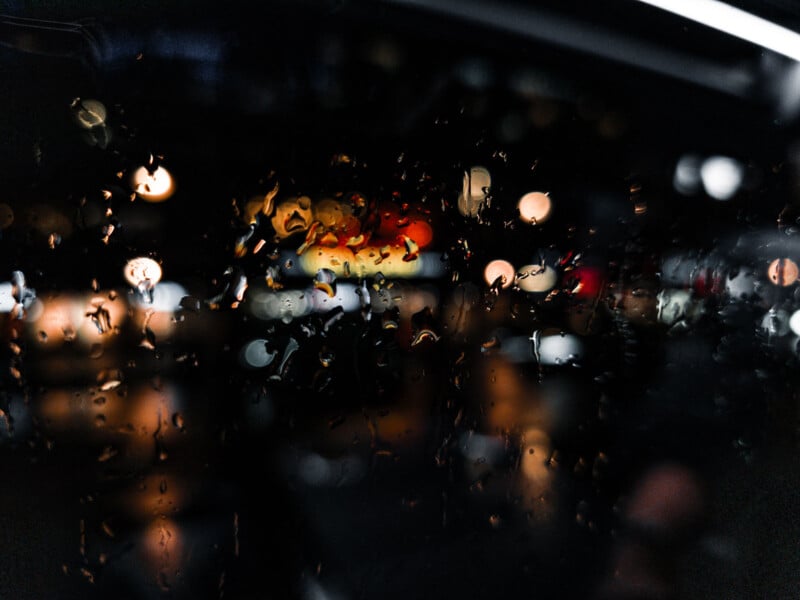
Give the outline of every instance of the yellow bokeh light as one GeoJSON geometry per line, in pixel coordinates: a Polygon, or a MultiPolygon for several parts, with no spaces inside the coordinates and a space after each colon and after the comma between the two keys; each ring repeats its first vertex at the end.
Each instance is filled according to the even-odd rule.
{"type": "Polygon", "coordinates": [[[531,292],[546,292],[552,289],[557,283],[557,275],[555,270],[548,266],[537,264],[530,264],[522,267],[519,272],[517,278],[517,284],[522,291],[531,292]]]}
{"type": "Polygon", "coordinates": [[[520,219],[527,223],[534,224],[542,223],[549,218],[552,208],[552,203],[548,194],[537,192],[530,192],[521,197],[518,203],[518,207],[520,219]]]}
{"type": "Polygon", "coordinates": [[[484,270],[484,278],[488,286],[493,285],[498,278],[501,278],[501,287],[508,288],[514,283],[516,272],[512,264],[504,260],[498,259],[492,261],[487,264],[484,270]]]}
{"type": "Polygon", "coordinates": [[[136,289],[144,282],[149,282],[148,287],[153,287],[161,280],[162,272],[161,266],[154,260],[146,257],[138,257],[128,261],[124,269],[124,275],[127,282],[136,289]]]}
{"type": "Polygon", "coordinates": [[[175,186],[172,175],[163,167],[160,166],[151,171],[148,167],[143,166],[135,171],[132,178],[132,186],[137,195],[146,201],[151,202],[161,202],[167,199],[173,195],[175,186]]]}

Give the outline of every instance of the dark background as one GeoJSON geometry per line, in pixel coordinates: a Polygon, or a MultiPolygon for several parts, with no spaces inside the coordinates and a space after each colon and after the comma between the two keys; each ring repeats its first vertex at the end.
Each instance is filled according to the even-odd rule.
{"type": "MultiPolygon", "coordinates": [[[[282,193],[316,194],[355,189],[381,201],[426,200],[434,215],[436,247],[462,279],[480,284],[482,265],[500,255],[519,265],[539,248],[580,251],[623,284],[657,283],[660,258],[670,252],[725,253],[738,234],[776,229],[777,214],[797,201],[791,148],[797,137],[796,115],[781,109],[780,89],[794,64],[747,44],[632,2],[475,3],[470,17],[398,2],[330,2],[214,3],[4,3],[0,23],[0,199],[14,208],[17,221],[0,237],[0,281],[21,269],[38,293],[125,287],[121,268],[129,257],[149,253],[196,297],[210,298],[230,263],[237,227],[230,201],[265,192],[278,179],[282,193]],[[686,153],[731,155],[747,166],[748,186],[730,203],[677,195],[671,186],[675,162],[686,153]],[[161,156],[180,187],[164,205],[131,204],[118,173],[144,163],[151,154],[161,156]],[[484,163],[496,181],[489,225],[468,221],[453,210],[464,169],[484,163]],[[563,207],[536,235],[502,225],[515,217],[513,199],[531,189],[548,189],[563,207]],[[75,97],[100,99],[108,109],[109,142],[87,139],[71,117],[70,104],[75,97]],[[54,207],[76,225],[54,250],[37,224],[43,205],[54,207]],[[102,189],[110,189],[119,228],[107,245],[100,241],[102,189]],[[649,210],[641,219],[632,215],[632,190],[641,188],[649,210]],[[528,33],[506,29],[489,15],[531,25],[528,33]],[[607,51],[615,46],[642,50],[615,61],[607,51]],[[471,242],[472,259],[456,252],[463,237],[471,242]],[[661,72],[646,57],[667,56],[661,72]],[[590,50],[576,40],[602,41],[590,50]]],[[[0,450],[1,597],[28,598],[340,598],[492,598],[512,593],[545,598],[591,598],[609,573],[620,522],[620,501],[648,467],[668,459],[692,468],[708,491],[707,520],[690,542],[662,555],[677,597],[796,597],[796,355],[763,344],[755,324],[770,301],[792,305],[793,289],[745,307],[742,328],[717,321],[713,297],[707,318],[686,338],[671,338],[663,328],[621,324],[610,310],[584,369],[547,375],[575,386],[573,417],[552,438],[561,455],[554,517],[548,526],[532,525],[508,486],[519,450],[509,449],[477,494],[456,441],[467,430],[479,430],[490,402],[481,395],[490,375],[478,346],[493,326],[487,321],[470,340],[443,337],[439,346],[414,350],[387,336],[391,367],[379,370],[369,359],[382,331],[348,315],[327,338],[305,342],[288,377],[277,384],[239,365],[236,352],[254,334],[279,340],[298,333],[299,324],[258,324],[242,310],[186,312],[186,334],[149,351],[136,346],[135,331],[123,331],[103,361],[125,366],[125,389],[175,387],[183,399],[184,431],[175,425],[167,459],[96,461],[117,433],[89,436],[27,417],[50,389],[65,389],[92,404],[95,367],[77,350],[48,353],[29,340],[23,343],[22,380],[2,379],[3,411],[19,417],[0,450]],[[359,456],[367,473],[356,484],[317,488],[304,485],[297,456],[313,451],[329,457],[359,456]],[[419,404],[411,442],[377,448],[364,436],[344,442],[337,422],[358,429],[419,404]],[[151,566],[146,548],[160,519],[168,519],[184,547],[151,566]],[[309,376],[323,344],[340,360],[331,385],[321,390],[309,376]],[[147,496],[165,480],[164,503],[151,510],[131,509],[126,499],[147,496]],[[612,458],[601,480],[582,475],[578,465],[602,453],[612,458]],[[455,390],[451,377],[460,352],[467,355],[467,389],[455,390]],[[611,404],[611,420],[597,418],[600,402],[611,404]]],[[[557,301],[523,324],[500,318],[502,325],[523,330],[530,322],[562,327],[572,306],[557,301]]],[[[792,27],[798,16],[790,4],[749,2],[747,8],[792,27]]],[[[266,268],[267,258],[241,263],[253,279],[266,268]]],[[[456,286],[447,276],[436,283],[443,299],[456,286]]],[[[130,406],[139,396],[131,392],[108,401],[130,406]]],[[[761,267],[759,249],[740,260],[761,267]]],[[[3,315],[7,341],[17,327],[3,315]]],[[[519,378],[534,386],[535,376],[520,369],[519,378]]],[[[4,364],[17,364],[9,349],[4,364]]]]}

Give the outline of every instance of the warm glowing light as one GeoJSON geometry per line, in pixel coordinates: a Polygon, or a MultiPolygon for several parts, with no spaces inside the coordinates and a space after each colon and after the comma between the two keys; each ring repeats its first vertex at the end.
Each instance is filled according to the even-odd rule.
{"type": "Polygon", "coordinates": [[[458,199],[458,209],[461,214],[466,217],[478,217],[483,207],[489,205],[488,194],[491,187],[491,176],[489,172],[485,167],[479,166],[474,166],[469,171],[464,173],[462,191],[458,199]]]}
{"type": "Polygon", "coordinates": [[[590,266],[580,266],[566,273],[564,280],[564,284],[567,290],[571,292],[575,298],[586,300],[594,300],[602,290],[604,286],[604,274],[602,270],[596,267],[590,266]]]}
{"type": "Polygon", "coordinates": [[[405,229],[405,234],[417,243],[420,248],[424,248],[430,245],[434,236],[433,230],[430,224],[423,220],[413,219],[405,229]]]}
{"type": "Polygon", "coordinates": [[[80,326],[77,331],[79,340],[85,343],[95,343],[107,341],[108,337],[118,332],[120,326],[128,319],[128,307],[125,299],[114,294],[100,293],[93,295],[89,295],[75,300],[76,308],[80,308],[80,326]]]}
{"type": "Polygon", "coordinates": [[[132,318],[133,324],[140,333],[141,337],[140,345],[147,348],[154,349],[156,343],[170,337],[176,331],[176,321],[173,312],[150,309],[145,308],[145,304],[140,304],[133,313],[132,318]]]}
{"type": "Polygon", "coordinates": [[[152,171],[147,167],[143,166],[133,173],[132,183],[134,191],[144,200],[150,202],[161,202],[171,197],[174,192],[174,183],[171,174],[163,167],[159,166],[152,171]]]}
{"type": "Polygon", "coordinates": [[[522,267],[518,272],[516,282],[519,288],[527,292],[546,292],[552,289],[555,285],[557,281],[557,276],[556,272],[553,268],[539,264],[530,264],[522,267]]]}
{"type": "Polygon", "coordinates": [[[535,225],[544,222],[549,218],[552,207],[552,203],[548,194],[539,192],[530,192],[521,197],[518,203],[518,207],[520,219],[528,223],[535,225]]]}
{"type": "MultiPolygon", "coordinates": [[[[438,294],[436,288],[428,288],[424,287],[418,288],[410,286],[401,286],[397,292],[398,296],[395,296],[394,306],[398,308],[400,317],[404,319],[409,318],[414,314],[428,307],[435,312],[439,303],[438,294]]],[[[392,289],[397,289],[397,285],[392,289]]]]}
{"type": "Polygon", "coordinates": [[[638,0],[681,16],[776,52],[800,62],[800,34],[747,12],[716,0],[638,0]]]}
{"type": "Polygon", "coordinates": [[[128,318],[128,307],[125,299],[112,293],[99,292],[93,295],[79,294],[43,295],[37,303],[39,309],[31,314],[29,320],[32,324],[31,334],[45,348],[55,348],[65,342],[76,340],[86,345],[91,344],[107,343],[109,339],[128,318]]]}
{"type": "Polygon", "coordinates": [[[545,431],[539,428],[530,428],[524,432],[523,437],[522,450],[521,471],[527,481],[531,484],[545,488],[549,487],[553,474],[547,465],[551,452],[550,438],[545,431]]]}
{"type": "Polygon", "coordinates": [[[71,104],[74,119],[79,126],[85,129],[90,129],[104,125],[107,117],[107,109],[102,103],[96,100],[75,98],[71,104]]]}
{"type": "Polygon", "coordinates": [[[502,288],[508,288],[514,283],[516,272],[512,264],[504,260],[496,259],[487,264],[484,270],[484,278],[487,284],[491,286],[500,278],[500,284],[502,288]]]}
{"type": "Polygon", "coordinates": [[[283,239],[297,233],[307,232],[314,222],[314,218],[311,199],[307,196],[293,197],[284,198],[275,208],[275,212],[270,221],[275,233],[276,239],[283,239]]]}
{"type": "Polygon", "coordinates": [[[767,270],[768,276],[771,282],[776,285],[785,287],[794,284],[800,275],[800,270],[795,262],[787,258],[780,258],[772,261],[767,270]]]}
{"type": "Polygon", "coordinates": [[[124,275],[127,282],[136,289],[143,287],[151,289],[161,280],[162,270],[160,266],[155,260],[145,257],[138,257],[128,261],[124,269],[124,275]]]}
{"type": "MultiPolygon", "coordinates": [[[[163,516],[158,516],[153,519],[144,532],[138,545],[139,551],[143,553],[147,564],[154,574],[158,573],[158,578],[162,584],[173,580],[183,564],[184,558],[184,536],[182,531],[175,521],[163,516]]],[[[161,482],[154,482],[154,486],[157,490],[161,482]]]]}
{"type": "Polygon", "coordinates": [[[382,273],[388,277],[400,277],[404,278],[436,276],[442,271],[436,268],[434,261],[440,262],[438,255],[420,253],[414,258],[407,245],[390,244],[383,246],[366,246],[355,252],[346,247],[329,248],[321,245],[310,246],[299,258],[300,267],[305,274],[313,276],[322,269],[329,269],[339,278],[357,278],[382,273]]]}

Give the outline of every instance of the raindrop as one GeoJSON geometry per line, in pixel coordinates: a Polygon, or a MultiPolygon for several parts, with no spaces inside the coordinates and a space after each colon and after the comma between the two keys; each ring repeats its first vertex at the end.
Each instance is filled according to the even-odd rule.
{"type": "Polygon", "coordinates": [[[776,285],[784,287],[790,286],[797,281],[800,274],[800,269],[796,263],[790,259],[786,258],[780,258],[772,261],[768,268],[768,275],[771,282],[776,285]]]}
{"type": "Polygon", "coordinates": [[[557,276],[556,272],[553,268],[539,264],[531,264],[522,267],[518,273],[516,282],[519,288],[526,292],[546,292],[552,289],[555,285],[557,281],[557,276]]]}
{"type": "Polygon", "coordinates": [[[92,301],[92,306],[94,310],[90,310],[85,313],[85,316],[89,317],[99,333],[102,334],[108,333],[111,329],[111,320],[110,313],[103,305],[103,301],[96,299],[92,301]]]}
{"type": "Polygon", "coordinates": [[[139,346],[151,350],[155,350],[155,346],[156,338],[155,334],[150,327],[145,326],[144,330],[142,333],[143,336],[139,346]]]}
{"type": "Polygon", "coordinates": [[[111,379],[101,384],[100,389],[102,391],[109,391],[115,389],[121,385],[121,380],[117,380],[111,379]]]}
{"type": "Polygon", "coordinates": [[[494,290],[500,287],[507,288],[511,286],[514,282],[516,272],[512,264],[505,260],[497,259],[487,264],[484,270],[484,279],[494,290]]]}
{"type": "Polygon", "coordinates": [[[175,412],[172,417],[172,422],[175,428],[179,429],[181,431],[185,431],[185,421],[183,416],[179,412],[175,412]]]}
{"type": "Polygon", "coordinates": [[[115,533],[108,522],[104,520],[101,524],[101,528],[106,535],[111,538],[115,538],[115,533]]]}
{"type": "Polygon", "coordinates": [[[318,270],[314,278],[314,287],[325,292],[327,296],[333,298],[336,294],[336,276],[333,270],[327,268],[323,268],[318,270]]]}
{"type": "Polygon", "coordinates": [[[163,167],[152,164],[148,166],[142,166],[133,173],[131,180],[133,189],[138,196],[148,202],[161,202],[169,198],[174,192],[174,185],[172,175],[163,167]]]}
{"type": "Polygon", "coordinates": [[[161,280],[162,272],[161,266],[153,259],[145,257],[139,257],[128,261],[124,269],[124,275],[126,280],[139,294],[143,302],[151,304],[153,300],[153,290],[156,284],[161,280]]]}
{"type": "Polygon", "coordinates": [[[491,201],[488,193],[491,188],[491,176],[489,172],[485,167],[476,166],[464,173],[462,185],[462,191],[459,195],[458,200],[458,210],[463,216],[472,218],[479,217],[483,209],[489,206],[491,201]]]}
{"type": "Polygon", "coordinates": [[[201,305],[200,300],[197,299],[191,296],[184,296],[180,301],[179,305],[183,308],[195,312],[199,312],[201,305]]]}
{"type": "Polygon", "coordinates": [[[24,315],[24,311],[30,308],[36,298],[36,291],[27,287],[25,276],[22,271],[12,271],[11,281],[12,285],[12,297],[17,304],[12,314],[21,319],[24,315]]]}
{"type": "Polygon", "coordinates": [[[335,355],[332,351],[324,350],[319,353],[319,362],[323,367],[327,368],[331,366],[335,359],[335,355]]]}
{"type": "Polygon", "coordinates": [[[107,117],[107,110],[103,103],[93,99],[86,99],[76,98],[72,101],[70,106],[74,120],[83,129],[90,129],[104,125],[107,117]]]}
{"type": "Polygon", "coordinates": [[[105,462],[116,456],[118,454],[118,450],[111,446],[106,446],[98,458],[98,462],[105,462]]]}
{"type": "Polygon", "coordinates": [[[532,225],[536,225],[545,222],[549,217],[551,212],[552,204],[551,200],[548,194],[540,192],[530,192],[521,197],[517,206],[519,214],[521,220],[532,225]]]}

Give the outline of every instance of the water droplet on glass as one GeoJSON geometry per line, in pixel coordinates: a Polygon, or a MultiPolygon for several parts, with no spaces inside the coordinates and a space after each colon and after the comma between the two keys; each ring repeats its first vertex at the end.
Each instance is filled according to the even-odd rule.
{"type": "Polygon", "coordinates": [[[75,98],[70,105],[75,122],[82,128],[87,130],[105,125],[107,116],[107,110],[103,103],[93,99],[87,99],[75,98]]]}
{"type": "Polygon", "coordinates": [[[195,312],[199,312],[201,305],[200,300],[195,298],[191,296],[184,296],[180,301],[180,306],[185,309],[195,312]]]}
{"type": "Polygon", "coordinates": [[[104,306],[102,300],[94,299],[91,304],[85,315],[90,318],[95,327],[100,334],[107,333],[112,330],[110,313],[104,306]]]}
{"type": "Polygon", "coordinates": [[[152,304],[153,300],[153,290],[156,284],[161,280],[162,272],[161,266],[153,259],[145,257],[138,257],[128,261],[124,269],[124,274],[126,281],[134,288],[143,303],[152,304]]]}
{"type": "Polygon", "coordinates": [[[335,297],[336,293],[336,276],[333,270],[327,268],[323,268],[318,270],[314,278],[314,287],[325,292],[328,297],[335,297]]]}
{"type": "Polygon", "coordinates": [[[172,421],[174,426],[181,431],[184,431],[185,427],[185,423],[184,418],[179,412],[175,412],[172,417],[172,421]]]}
{"type": "Polygon", "coordinates": [[[335,358],[335,354],[330,351],[324,350],[319,353],[319,361],[322,366],[326,368],[330,367],[333,362],[335,358]]]}
{"type": "Polygon", "coordinates": [[[98,457],[98,462],[105,462],[109,460],[118,454],[118,450],[112,446],[106,446],[98,457]]]}
{"type": "Polygon", "coordinates": [[[101,524],[101,528],[106,535],[111,538],[115,538],[115,533],[108,522],[104,520],[101,524]]]}
{"type": "Polygon", "coordinates": [[[0,230],[6,229],[12,225],[14,221],[14,214],[12,208],[8,205],[3,202],[0,206],[0,230]]]}
{"type": "Polygon", "coordinates": [[[101,384],[99,389],[102,391],[109,391],[115,389],[121,385],[121,380],[110,379],[106,381],[101,384]]]}

